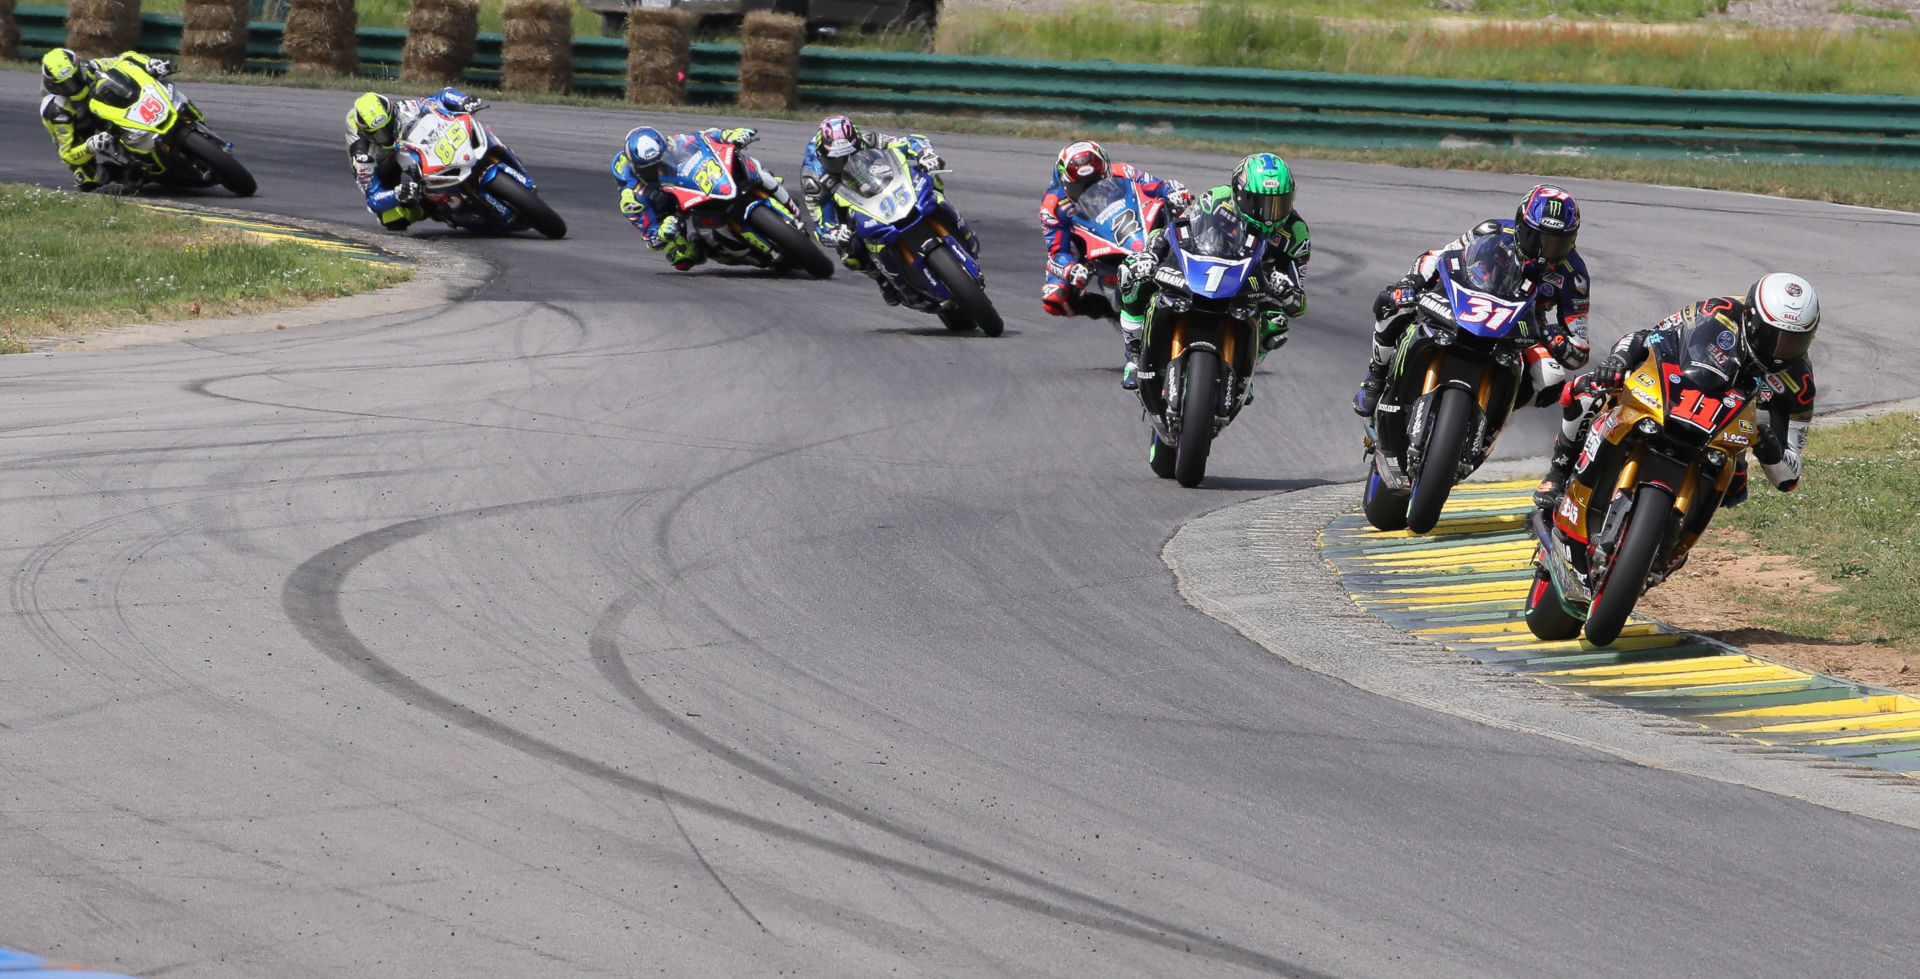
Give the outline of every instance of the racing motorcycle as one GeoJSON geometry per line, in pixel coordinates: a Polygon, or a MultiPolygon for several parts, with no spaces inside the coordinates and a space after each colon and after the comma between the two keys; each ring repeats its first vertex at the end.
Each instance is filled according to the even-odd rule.
{"type": "Polygon", "coordinates": [[[1762,438],[1756,411],[1756,387],[1740,384],[1736,334],[1729,330],[1693,329],[1677,357],[1668,357],[1656,346],[1626,378],[1623,390],[1608,393],[1595,413],[1574,476],[1551,516],[1536,509],[1529,520],[1537,541],[1535,578],[1527,599],[1526,620],[1532,634],[1543,640],[1570,640],[1584,630],[1588,641],[1602,646],[1616,639],[1640,596],[1679,569],[1717,511],[1738,470],[1741,457],[1762,438]]]}
{"type": "Polygon", "coordinates": [[[942,221],[939,194],[932,175],[909,158],[900,147],[861,148],[850,158],[834,192],[836,203],[853,216],[854,243],[869,250],[869,257],[900,293],[903,306],[937,315],[949,331],[967,331],[977,328],[991,338],[1003,334],[1004,322],[986,294],[978,263],[957,234],[942,221]]]}
{"type": "Polygon", "coordinates": [[[397,158],[403,170],[423,187],[421,201],[431,219],[472,231],[491,232],[533,229],[548,238],[563,238],[567,230],[564,220],[539,195],[516,155],[483,124],[476,122],[471,113],[450,111],[430,100],[397,141],[397,158]]]}
{"type": "Polygon", "coordinates": [[[1522,259],[1504,236],[1488,236],[1443,256],[1438,284],[1420,295],[1413,310],[1414,322],[1403,332],[1375,413],[1367,419],[1364,447],[1371,469],[1364,489],[1364,511],[1371,525],[1381,530],[1408,529],[1420,535],[1432,530],[1453,487],[1483,465],[1510,416],[1524,380],[1524,351],[1533,344],[1533,305],[1522,259]]]}
{"type": "Polygon", "coordinates": [[[1212,442],[1243,408],[1258,353],[1258,312],[1250,285],[1258,287],[1256,272],[1267,244],[1234,209],[1201,207],[1190,210],[1168,228],[1169,261],[1159,263],[1152,273],[1156,289],[1144,336],[1138,395],[1151,430],[1149,464],[1155,474],[1192,488],[1204,479],[1212,442]]]}
{"type": "Polygon", "coordinates": [[[796,268],[822,280],[832,275],[834,264],[810,239],[800,218],[761,187],[759,164],[732,143],[718,140],[702,131],[671,140],[664,152],[660,187],[677,198],[684,234],[700,243],[708,257],[721,264],[769,268],[784,272],[796,268]]]}
{"type": "Polygon", "coordinates": [[[257,181],[231,153],[232,144],[218,137],[206,126],[202,113],[169,81],[158,79],[140,66],[124,61],[96,76],[90,110],[108,126],[126,153],[123,180],[133,186],[148,183],[197,188],[221,185],[237,196],[252,196],[257,190],[257,181]]]}
{"type": "Polygon", "coordinates": [[[1166,205],[1158,199],[1143,198],[1134,182],[1108,177],[1088,188],[1075,202],[1069,223],[1084,262],[1092,272],[1082,292],[1086,315],[1105,318],[1118,327],[1120,301],[1119,268],[1128,255],[1145,249],[1149,234],[1166,226],[1166,205]]]}

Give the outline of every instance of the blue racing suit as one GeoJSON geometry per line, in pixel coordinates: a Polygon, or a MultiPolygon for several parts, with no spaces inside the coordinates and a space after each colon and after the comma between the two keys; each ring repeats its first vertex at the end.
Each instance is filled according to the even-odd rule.
{"type": "MultiPolygon", "coordinates": [[[[401,201],[403,187],[410,182],[397,157],[395,143],[379,146],[356,126],[354,113],[350,108],[346,121],[347,150],[356,178],[364,193],[367,207],[389,230],[404,230],[411,222],[427,217],[426,207],[414,200],[401,201]]],[[[472,112],[484,107],[485,103],[450,86],[435,95],[414,99],[394,99],[395,140],[433,106],[452,112],[472,112]]]]}
{"type": "MultiPolygon", "coordinates": [[[[705,260],[697,243],[681,234],[673,217],[681,211],[678,198],[661,187],[656,176],[639,173],[623,148],[610,161],[610,171],[620,187],[620,210],[644,236],[649,247],[655,250],[668,249],[668,258],[678,269],[685,270],[705,260]]],[[[751,128],[727,129],[709,128],[698,132],[677,135],[669,139],[674,149],[689,148],[700,134],[717,141],[731,143],[742,149],[758,137],[751,128]]],[[[754,180],[784,207],[793,210],[793,201],[780,181],[743,151],[739,158],[749,179],[754,180]]]]}

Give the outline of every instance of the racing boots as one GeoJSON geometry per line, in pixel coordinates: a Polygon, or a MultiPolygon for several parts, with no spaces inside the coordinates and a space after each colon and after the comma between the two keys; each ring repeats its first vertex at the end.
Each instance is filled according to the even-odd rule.
{"type": "Polygon", "coordinates": [[[1557,434],[1547,472],[1534,491],[1533,500],[1538,509],[1550,512],[1557,506],[1563,496],[1574,465],[1578,444],[1563,434],[1557,434]]]}

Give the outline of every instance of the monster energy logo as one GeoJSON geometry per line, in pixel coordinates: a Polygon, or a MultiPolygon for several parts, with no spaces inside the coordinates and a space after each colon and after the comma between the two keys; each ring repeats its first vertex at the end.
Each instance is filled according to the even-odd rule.
{"type": "Polygon", "coordinates": [[[1551,199],[1545,202],[1547,216],[1556,217],[1562,216],[1563,202],[1556,199],[1551,199]]]}

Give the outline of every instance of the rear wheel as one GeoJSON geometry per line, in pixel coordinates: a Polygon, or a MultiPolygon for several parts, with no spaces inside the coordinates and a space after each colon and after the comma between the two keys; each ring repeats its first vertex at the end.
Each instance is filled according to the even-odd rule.
{"type": "Polygon", "coordinates": [[[1642,592],[1659,544],[1666,531],[1671,517],[1674,498],[1670,490],[1648,482],[1637,489],[1633,506],[1627,517],[1628,522],[1603,581],[1599,583],[1585,627],[1586,638],[1596,645],[1607,645],[1617,638],[1642,592]]]}
{"type": "Polygon", "coordinates": [[[1193,350],[1185,356],[1184,388],[1181,398],[1181,424],[1176,443],[1175,478],[1184,488],[1198,485],[1204,478],[1214,432],[1213,423],[1215,408],[1218,402],[1219,359],[1209,350],[1193,350]]]}
{"type": "Polygon", "coordinates": [[[252,196],[257,190],[257,182],[247,169],[223,146],[209,135],[196,129],[185,134],[180,145],[181,150],[210,169],[220,184],[234,194],[243,197],[252,196]]]}
{"type": "Polygon", "coordinates": [[[1176,474],[1177,446],[1161,440],[1156,432],[1150,432],[1149,464],[1155,475],[1164,479],[1173,478],[1176,474]]]}
{"type": "Polygon", "coordinates": [[[534,191],[503,173],[494,176],[484,187],[487,192],[509,206],[519,218],[545,237],[556,239],[564,237],[567,231],[566,222],[534,191]]]}
{"type": "Polygon", "coordinates": [[[754,232],[774,245],[786,262],[817,279],[829,278],[833,274],[834,262],[826,255],[799,229],[789,224],[769,205],[755,207],[748,216],[747,223],[754,232]]]}
{"type": "Polygon", "coordinates": [[[1470,412],[1468,397],[1464,391],[1450,388],[1441,391],[1436,398],[1420,471],[1415,479],[1408,511],[1407,526],[1414,534],[1426,534],[1434,528],[1450,493],[1464,448],[1470,412]]]}
{"type": "Polygon", "coordinates": [[[1537,568],[1526,606],[1525,620],[1534,637],[1544,641],[1560,641],[1572,639],[1581,634],[1582,622],[1564,610],[1559,591],[1545,568],[1537,568]]]}
{"type": "Polygon", "coordinates": [[[1364,494],[1364,510],[1369,523],[1378,530],[1391,531],[1405,529],[1408,524],[1408,497],[1403,493],[1397,493],[1386,488],[1377,470],[1370,471],[1364,494]]]}
{"type": "Polygon", "coordinates": [[[969,274],[962,263],[949,249],[942,247],[929,252],[926,259],[933,272],[947,288],[960,308],[960,314],[990,337],[999,337],[1004,331],[1003,321],[977,280],[969,274]]]}

